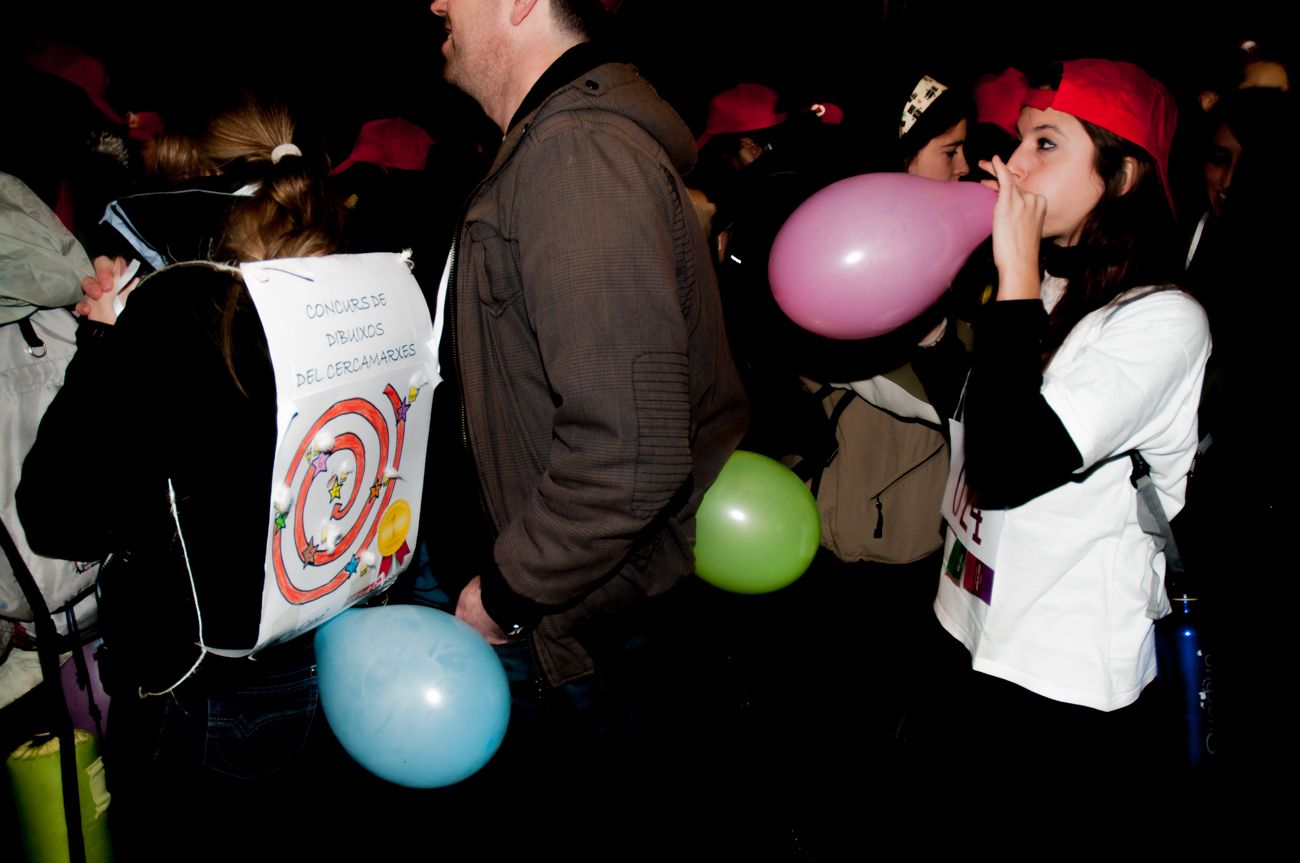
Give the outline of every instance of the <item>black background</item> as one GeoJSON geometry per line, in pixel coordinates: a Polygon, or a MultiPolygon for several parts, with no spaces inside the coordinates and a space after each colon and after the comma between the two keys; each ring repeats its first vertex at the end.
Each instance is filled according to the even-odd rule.
{"type": "MultiPolygon", "coordinates": [[[[1199,13],[1174,0],[1069,2],[949,3],[938,0],[845,4],[765,5],[702,0],[625,0],[613,24],[624,49],[698,134],[709,96],[742,80],[762,81],[797,99],[837,102],[850,111],[872,92],[873,84],[905,63],[957,70],[972,76],[1010,64],[1029,69],[1055,59],[1089,55],[1136,61],[1167,82],[1183,102],[1208,84],[1242,37],[1276,41],[1284,32],[1280,14],[1253,0],[1199,13]]],[[[243,87],[267,99],[288,102],[300,116],[318,116],[333,149],[345,155],[360,123],[379,116],[403,116],[427,126],[440,141],[466,134],[490,141],[491,133],[473,104],[441,81],[442,22],[417,0],[380,0],[344,6],[242,0],[207,5],[131,0],[121,3],[26,3],[24,21],[6,23],[6,51],[23,52],[43,36],[64,39],[103,59],[111,73],[110,100],[121,110],[161,109],[170,116],[202,115],[243,87]]],[[[9,133],[23,133],[20,120],[9,133]]]]}

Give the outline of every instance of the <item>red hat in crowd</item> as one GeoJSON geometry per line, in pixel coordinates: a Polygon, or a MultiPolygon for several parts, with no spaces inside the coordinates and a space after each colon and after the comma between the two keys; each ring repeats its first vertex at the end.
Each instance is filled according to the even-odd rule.
{"type": "Polygon", "coordinates": [[[56,76],[80,88],[105,117],[121,126],[128,122],[104,99],[109,81],[104,63],[73,46],[60,43],[51,43],[24,58],[27,65],[39,71],[56,76]]]}
{"type": "Polygon", "coordinates": [[[819,117],[822,123],[828,125],[838,125],[842,123],[845,115],[843,109],[832,103],[815,103],[807,110],[819,117]]]}
{"type": "Polygon", "coordinates": [[[1022,104],[1042,110],[1053,108],[1100,127],[1140,147],[1153,157],[1172,208],[1173,202],[1168,179],[1169,154],[1177,119],[1177,110],[1173,97],[1163,85],[1134,64],[1100,59],[1083,59],[1064,62],[1061,82],[1056,90],[1026,90],[1022,104]]]}
{"type": "Polygon", "coordinates": [[[985,75],[976,82],[974,89],[974,99],[976,106],[977,122],[997,125],[1013,137],[1018,137],[1017,123],[1025,94],[1028,88],[1026,76],[1020,70],[1010,67],[995,75],[985,75]]]}
{"type": "Polygon", "coordinates": [[[710,100],[706,128],[697,141],[697,150],[703,147],[713,135],[758,131],[784,123],[789,115],[775,111],[778,98],[777,92],[763,85],[750,83],[742,83],[715,96],[710,100]]]}
{"type": "MultiPolygon", "coordinates": [[[[702,149],[714,135],[761,131],[781,124],[789,119],[789,113],[778,113],[776,107],[779,97],[776,91],[763,85],[750,83],[742,83],[715,96],[710,100],[706,128],[697,141],[697,149],[702,149]]],[[[813,103],[806,110],[817,116],[824,124],[837,125],[843,121],[844,113],[840,107],[831,103],[813,103]]]]}
{"type": "Polygon", "coordinates": [[[371,121],[362,126],[353,150],[347,159],[331,171],[331,175],[338,175],[358,163],[367,163],[389,168],[414,171],[424,169],[434,139],[423,129],[415,124],[400,118],[390,118],[371,121]]]}
{"type": "Polygon", "coordinates": [[[161,135],[165,130],[165,123],[160,113],[149,111],[128,112],[127,116],[128,134],[131,139],[138,141],[148,141],[161,135]]]}

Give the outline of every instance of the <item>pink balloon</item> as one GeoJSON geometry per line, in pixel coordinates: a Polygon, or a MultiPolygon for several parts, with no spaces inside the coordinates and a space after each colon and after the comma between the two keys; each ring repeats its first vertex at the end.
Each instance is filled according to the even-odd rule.
{"type": "Polygon", "coordinates": [[[948,286],[970,253],[990,235],[996,193],[976,183],[943,182],[900,173],[858,175],[835,183],[817,192],[792,213],[775,238],[769,262],[769,279],[777,303],[792,321],[812,332],[835,339],[867,338],[887,333],[911,321],[933,304],[948,286]]]}

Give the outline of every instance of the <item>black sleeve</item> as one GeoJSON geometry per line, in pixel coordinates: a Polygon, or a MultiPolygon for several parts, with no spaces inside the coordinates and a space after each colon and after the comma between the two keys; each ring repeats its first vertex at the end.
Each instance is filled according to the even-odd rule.
{"type": "Polygon", "coordinates": [[[942,422],[954,415],[961,392],[971,367],[971,357],[957,334],[957,323],[950,319],[946,331],[938,344],[927,348],[916,348],[912,363],[913,370],[924,389],[927,399],[936,411],[942,422]]]}
{"type": "Polygon", "coordinates": [[[117,344],[113,327],[82,318],[76,331],[77,350],[66,369],[63,385],[43,416],[36,439],[24,461],[22,477],[15,494],[15,504],[30,547],[38,554],[68,560],[98,560],[110,550],[110,521],[94,511],[91,493],[87,491],[91,454],[96,448],[87,445],[86,438],[106,435],[115,406],[110,397],[113,387],[106,370],[114,368],[117,344]]]}
{"type": "Polygon", "coordinates": [[[1073,472],[1082,466],[1082,456],[1062,423],[1042,395],[1042,339],[1046,331],[1047,317],[1040,300],[992,302],[982,309],[976,332],[977,344],[965,401],[966,465],[968,481],[978,494],[981,507],[1002,508],[1019,505],[1072,479],[1073,472]]]}
{"type": "Polygon", "coordinates": [[[557,610],[536,602],[512,591],[499,569],[492,568],[480,573],[481,596],[484,609],[494,622],[507,632],[514,626],[533,627],[546,613],[557,610]]]}

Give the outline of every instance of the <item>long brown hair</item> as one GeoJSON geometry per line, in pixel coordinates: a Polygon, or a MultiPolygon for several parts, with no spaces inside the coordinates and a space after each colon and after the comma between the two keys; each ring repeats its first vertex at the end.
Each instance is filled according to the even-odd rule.
{"type": "Polygon", "coordinates": [[[1144,286],[1176,286],[1182,272],[1178,262],[1176,225],[1153,158],[1143,149],[1094,124],[1080,120],[1095,146],[1094,169],[1104,184],[1103,195],[1083,223],[1078,244],[1069,248],[1045,246],[1044,259],[1048,272],[1067,279],[1066,291],[1049,316],[1048,330],[1044,342],[1044,366],[1072,330],[1086,315],[1110,303],[1127,290],[1144,286]],[[1130,185],[1126,178],[1125,159],[1134,159],[1136,175],[1130,185]]]}
{"type": "MultiPolygon", "coordinates": [[[[1177,227],[1154,157],[1143,148],[1091,122],[1078,118],[1094,146],[1093,169],[1104,185],[1102,195],[1090,213],[1085,217],[1077,244],[1068,248],[1047,244],[1042,247],[1043,264],[1049,274],[1067,279],[1066,291],[1049,315],[1048,329],[1043,344],[1043,364],[1045,368],[1070,332],[1083,318],[1133,288],[1147,286],[1176,287],[1182,272],[1179,256],[1177,227]],[[1132,160],[1134,175],[1129,176],[1128,159],[1132,160]]],[[[1063,65],[1053,64],[1029,82],[1030,87],[1060,88],[1063,65]]]]}

